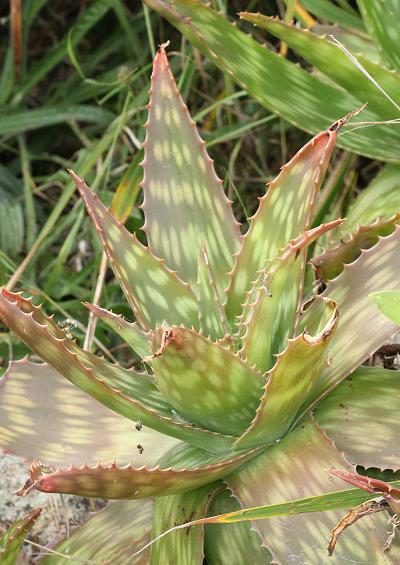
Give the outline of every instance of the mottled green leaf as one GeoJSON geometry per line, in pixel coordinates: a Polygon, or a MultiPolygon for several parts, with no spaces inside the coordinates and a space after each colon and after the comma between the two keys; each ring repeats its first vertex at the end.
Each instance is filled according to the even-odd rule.
{"type": "Polygon", "coordinates": [[[151,353],[151,333],[143,331],[136,322],[134,323],[129,322],[120,315],[115,314],[96,305],[84,303],[84,306],[90,310],[94,315],[105,323],[114,331],[141,357],[145,357],[151,353]]]}
{"type": "Polygon", "coordinates": [[[53,492],[111,499],[139,499],[156,496],[162,496],[189,491],[218,479],[231,472],[257,453],[257,450],[249,450],[236,454],[228,454],[217,456],[183,444],[164,456],[156,467],[149,468],[145,466],[135,467],[128,465],[121,467],[114,463],[107,466],[100,465],[92,466],[83,465],[79,467],[70,466],[66,468],[53,468],[36,461],[32,463],[29,478],[17,494],[24,496],[34,489],[44,492],[53,492]]]}
{"type": "MultiPolygon", "coordinates": [[[[397,266],[400,261],[400,228],[398,225],[391,235],[384,237],[373,247],[363,251],[357,260],[344,268],[343,272],[335,279],[329,283],[322,296],[330,298],[338,304],[340,315],[339,323],[331,344],[330,353],[330,361],[323,370],[317,387],[314,391],[310,402],[315,402],[338,384],[390,338],[398,332],[398,326],[383,316],[368,295],[379,290],[396,290],[400,288],[400,281],[397,275],[397,266]]],[[[310,326],[319,315],[318,305],[314,304],[306,312],[302,321],[302,325],[310,326]]]]}
{"type": "Polygon", "coordinates": [[[323,281],[331,280],[337,276],[342,272],[344,265],[352,262],[360,256],[362,249],[367,249],[373,247],[377,242],[380,236],[386,236],[392,233],[400,219],[400,213],[387,220],[377,220],[371,224],[361,226],[354,232],[334,246],[325,250],[323,253],[312,258],[311,263],[315,271],[316,278],[323,281]]]}
{"type": "Polygon", "coordinates": [[[226,451],[232,444],[235,438],[226,436],[188,425],[174,417],[172,409],[163,399],[148,375],[114,366],[93,355],[78,348],[52,320],[43,315],[40,308],[34,307],[30,301],[23,298],[21,294],[14,294],[3,288],[0,293],[0,316],[10,329],[39,356],[61,374],[85,392],[112,410],[134,421],[140,419],[145,426],[215,452],[226,451]],[[135,393],[135,397],[129,396],[135,393]]]}
{"type": "Polygon", "coordinates": [[[274,355],[282,352],[287,343],[287,339],[296,335],[296,322],[299,316],[307,251],[307,247],[322,234],[340,224],[342,220],[337,220],[308,231],[289,243],[273,261],[268,262],[266,267],[260,272],[257,280],[250,291],[240,319],[239,331],[243,336],[243,346],[240,353],[251,365],[255,364],[258,369],[264,372],[270,369],[274,364],[274,355]]]}
{"type": "Polygon", "coordinates": [[[395,165],[385,165],[368,186],[360,192],[351,205],[348,212],[346,221],[341,231],[346,234],[350,231],[354,231],[360,226],[370,224],[377,218],[384,218],[388,219],[392,216],[400,212],[400,167],[395,165]]]}
{"type": "Polygon", "coordinates": [[[67,557],[64,559],[56,555],[47,555],[40,561],[40,565],[64,565],[67,559],[74,563],[73,558],[87,563],[91,560],[100,565],[110,564],[115,565],[148,565],[149,561],[149,550],[145,550],[137,557],[133,559],[132,554],[140,550],[144,545],[150,541],[152,524],[153,506],[153,501],[150,499],[137,501],[118,501],[110,502],[106,508],[93,515],[87,522],[72,531],[69,536],[51,548],[67,557]]]}
{"type": "Polygon", "coordinates": [[[338,322],[338,311],[335,303],[327,301],[328,310],[334,310],[328,321],[316,336],[312,336],[305,332],[293,339],[289,340],[287,347],[282,353],[278,354],[276,364],[268,374],[268,380],[255,417],[247,430],[235,444],[236,448],[241,449],[265,443],[271,443],[282,438],[289,430],[300,408],[318,381],[322,369],[326,363],[331,339],[338,322]]]}
{"type": "Polygon", "coordinates": [[[317,420],[334,442],[337,448],[344,452],[347,458],[353,463],[368,468],[372,467],[396,470],[400,469],[400,446],[398,440],[400,433],[400,422],[398,417],[400,396],[400,374],[396,371],[391,371],[379,368],[360,367],[327,397],[318,407],[316,413],[317,420]]]}
{"type": "Polygon", "coordinates": [[[198,265],[198,279],[197,298],[199,323],[201,332],[206,336],[210,336],[213,340],[221,338],[230,333],[229,324],[227,320],[225,311],[221,303],[220,296],[218,288],[205,245],[203,245],[200,255],[198,265]]]}
{"type": "MultiPolygon", "coordinates": [[[[334,45],[330,39],[317,36],[309,31],[273,18],[266,17],[260,14],[252,14],[244,12],[241,17],[252,23],[265,29],[286,43],[298,54],[358,99],[361,104],[367,102],[369,108],[384,119],[393,119],[397,114],[394,106],[371,81],[371,80],[360,71],[341,49],[334,45]]],[[[359,62],[375,80],[392,98],[396,99],[400,88],[400,75],[389,70],[380,64],[372,62],[358,54],[357,58],[359,62]]]]}
{"type": "Polygon", "coordinates": [[[261,200],[257,211],[251,220],[250,227],[243,240],[243,244],[237,257],[228,292],[227,312],[230,320],[239,314],[246,293],[255,279],[259,270],[264,268],[267,260],[275,257],[278,251],[292,239],[303,233],[310,227],[312,207],[325,172],[335,143],[336,133],[328,131],[321,133],[301,149],[288,164],[283,166],[281,172],[277,178],[269,184],[268,190],[261,200]]]}
{"type": "MultiPolygon", "coordinates": [[[[205,527],[205,548],[206,560],[208,565],[231,565],[235,563],[248,563],[252,565],[266,565],[271,563],[271,556],[269,552],[266,548],[261,546],[261,541],[259,535],[252,529],[249,523],[242,522],[227,524],[207,524],[205,527]]],[[[240,510],[240,503],[226,490],[211,502],[208,514],[212,516],[234,512],[240,510]]]]}
{"type": "Polygon", "coordinates": [[[400,40],[400,5],[398,0],[357,0],[358,5],[363,16],[363,18],[372,35],[376,40],[382,49],[387,60],[392,67],[400,69],[400,52],[399,48],[400,40]]]}
{"type": "Polygon", "coordinates": [[[190,420],[208,429],[238,436],[251,422],[260,397],[265,380],[263,376],[251,368],[231,351],[191,330],[181,327],[161,328],[155,335],[154,346],[154,357],[151,361],[159,389],[177,411],[190,420]]]}
{"type": "Polygon", "coordinates": [[[381,312],[391,320],[400,325],[400,290],[398,291],[386,291],[371,293],[370,296],[376,304],[381,312]]]}
{"type": "MultiPolygon", "coordinates": [[[[220,487],[219,483],[211,483],[190,492],[156,498],[154,505],[154,514],[152,535],[153,539],[177,524],[181,524],[194,519],[203,518],[206,514],[210,503],[215,493],[220,487]]],[[[177,530],[167,537],[161,539],[151,546],[150,565],[202,565],[204,556],[203,544],[204,532],[203,527],[186,530],[177,530]]]]}
{"type": "Polygon", "coordinates": [[[180,442],[143,426],[139,432],[133,422],[118,415],[90,397],[63,377],[48,365],[32,363],[26,360],[12,362],[0,383],[0,449],[28,460],[38,459],[52,465],[80,464],[84,461],[93,465],[100,461],[105,465],[116,461],[121,465],[132,461],[136,464],[153,465],[164,452],[180,442]],[[142,454],[138,453],[137,444],[143,445],[144,450],[142,454]]]}
{"type": "MultiPolygon", "coordinates": [[[[331,468],[353,471],[342,455],[312,420],[308,420],[277,444],[246,464],[226,479],[229,486],[244,508],[281,503],[318,495],[332,493],[333,502],[339,498],[337,491],[343,489],[344,483],[328,473],[331,468]]],[[[253,522],[253,526],[259,534],[264,545],[271,550],[274,563],[290,563],[295,555],[298,564],[317,565],[328,563],[328,556],[326,548],[331,529],[336,525],[342,516],[341,512],[330,510],[310,514],[296,515],[253,522]]],[[[344,536],[340,538],[334,555],[329,559],[329,563],[340,565],[351,560],[364,565],[382,562],[382,548],[387,536],[387,518],[381,515],[376,515],[362,520],[344,536]]]]}
{"type": "Polygon", "coordinates": [[[341,7],[337,5],[330,0],[301,0],[301,4],[314,15],[323,20],[339,24],[348,29],[352,30],[365,31],[365,26],[363,21],[355,11],[345,10],[341,7]]]}
{"type": "Polygon", "coordinates": [[[230,204],[223,191],[222,182],[216,175],[210,158],[181,97],[170,69],[163,45],[154,59],[146,139],[143,146],[145,154],[143,163],[144,173],[144,209],[146,221],[144,228],[147,234],[152,252],[165,259],[168,266],[176,270],[182,279],[191,283],[197,283],[197,263],[203,241],[206,245],[212,267],[221,290],[226,286],[228,273],[233,265],[233,253],[239,249],[239,226],[234,218],[230,204]]]}
{"type": "MultiPolygon", "coordinates": [[[[265,47],[230,23],[225,17],[204,4],[194,0],[174,0],[173,4],[164,0],[145,0],[147,4],[163,15],[185,35],[194,46],[198,48],[211,60],[254,98],[274,113],[284,118],[294,125],[314,134],[328,127],[331,123],[359,106],[358,98],[322,80],[265,47]]],[[[400,130],[390,125],[378,126],[360,129],[339,137],[337,142],[340,146],[355,152],[386,161],[399,162],[399,153],[397,149],[400,143],[400,130]]],[[[363,113],[363,121],[379,121],[379,115],[367,109],[363,113]]]]}
{"type": "Polygon", "coordinates": [[[343,26],[335,25],[314,24],[310,29],[310,31],[319,36],[324,36],[326,37],[333,36],[355,55],[362,54],[367,59],[376,63],[382,63],[382,55],[377,45],[373,42],[371,40],[370,36],[364,31],[357,31],[353,29],[347,29],[343,26]]]}
{"type": "Polygon", "coordinates": [[[41,507],[30,511],[26,516],[12,524],[0,537],[0,563],[3,565],[17,565],[19,562],[19,553],[24,540],[36,521],[41,512],[41,507]]]}
{"type": "Polygon", "coordinates": [[[96,227],[106,253],[129,303],[139,323],[146,329],[152,328],[166,320],[170,323],[183,323],[188,326],[197,325],[197,309],[195,296],[187,284],[182,281],[159,260],[130,233],[125,228],[100,201],[96,194],[92,193],[83,180],[72,172],[70,172],[79,190],[87,208],[89,214],[96,227]]]}

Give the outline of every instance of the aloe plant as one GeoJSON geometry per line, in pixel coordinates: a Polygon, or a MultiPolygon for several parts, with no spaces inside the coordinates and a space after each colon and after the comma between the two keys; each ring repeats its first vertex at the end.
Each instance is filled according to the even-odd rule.
{"type": "MultiPolygon", "coordinates": [[[[398,226],[342,270],[321,295],[308,297],[304,286],[308,247],[321,235],[341,225],[341,219],[311,228],[314,204],[340,129],[347,118],[340,119],[305,145],[270,183],[246,234],[242,236],[211,160],[179,94],[163,46],[154,59],[143,166],[144,214],[148,247],[142,245],[76,174],[70,171],[136,320],[132,323],[94,304],[87,308],[123,338],[143,367],[126,369],[79,347],[56,322],[29,298],[3,288],[0,293],[0,315],[6,325],[46,364],[13,360],[1,382],[0,441],[3,449],[32,461],[29,478],[18,493],[24,496],[33,490],[115,499],[108,507],[56,547],[57,554],[43,557],[42,564],[63,563],[63,554],[96,563],[202,563],[204,555],[210,563],[292,563],[325,563],[328,534],[342,516],[337,509],[353,503],[358,494],[343,492],[343,483],[327,471],[355,472],[355,465],[399,469],[397,412],[400,382],[391,371],[358,366],[400,329],[399,325],[383,316],[368,295],[379,290],[393,291],[400,287],[396,267],[400,252],[398,226]],[[250,524],[243,522],[219,526],[214,523],[172,532],[147,548],[147,542],[177,524],[202,520],[209,514],[237,513],[239,508],[259,507],[238,520],[270,517],[250,524]]],[[[346,559],[364,563],[397,562],[396,548],[387,556],[382,553],[386,519],[379,514],[343,534],[331,563],[346,559]]]]}

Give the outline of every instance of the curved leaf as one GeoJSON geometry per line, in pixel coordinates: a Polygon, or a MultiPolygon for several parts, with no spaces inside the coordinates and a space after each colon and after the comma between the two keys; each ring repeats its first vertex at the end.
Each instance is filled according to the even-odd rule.
{"type": "MultiPolygon", "coordinates": [[[[368,102],[368,107],[377,114],[381,116],[382,120],[395,118],[397,114],[395,106],[382,93],[354,64],[343,51],[339,49],[327,38],[320,37],[307,30],[302,29],[274,18],[267,17],[260,14],[254,14],[243,12],[240,17],[250,22],[265,29],[289,45],[295,52],[317,68],[358,99],[360,103],[368,102]]],[[[393,98],[397,98],[400,87],[400,74],[392,72],[379,63],[373,63],[361,55],[357,55],[358,61],[384,90],[393,98]]]]}
{"type": "Polygon", "coordinates": [[[17,565],[19,552],[28,532],[30,531],[41,512],[41,507],[33,510],[23,518],[13,523],[5,533],[0,538],[0,561],[2,565],[17,565]]]}
{"type": "MultiPolygon", "coordinates": [[[[212,483],[186,493],[172,495],[157,498],[154,505],[154,513],[152,539],[158,536],[167,529],[169,529],[177,524],[204,517],[215,493],[220,487],[219,483],[212,483]]],[[[164,538],[151,546],[151,555],[150,564],[155,565],[199,565],[203,563],[204,553],[203,547],[204,529],[200,527],[187,530],[178,530],[172,533],[168,538],[164,538]]]]}
{"type": "Polygon", "coordinates": [[[233,261],[232,254],[239,249],[239,225],[234,218],[230,204],[223,191],[222,182],[217,176],[207,152],[178,90],[168,62],[165,47],[161,47],[154,60],[146,139],[143,145],[145,154],[143,163],[144,175],[143,185],[144,195],[145,229],[152,252],[165,259],[168,266],[176,270],[182,279],[191,283],[197,283],[197,262],[203,241],[205,243],[220,290],[226,287],[228,271],[232,268],[233,261]]]}
{"type": "Polygon", "coordinates": [[[398,440],[400,433],[400,422],[397,417],[400,397],[400,376],[394,371],[377,368],[360,367],[327,397],[318,407],[316,411],[316,417],[319,423],[335,443],[336,447],[345,453],[346,457],[353,463],[367,468],[374,467],[382,469],[389,468],[396,471],[400,468],[400,448],[398,440]]]}
{"type": "Polygon", "coordinates": [[[266,193],[260,201],[259,208],[251,220],[250,227],[243,240],[243,244],[236,260],[228,291],[228,299],[226,308],[228,316],[231,320],[240,313],[242,303],[246,293],[257,276],[257,272],[265,267],[266,261],[275,257],[280,249],[290,241],[308,229],[310,225],[312,208],[334,147],[336,136],[335,132],[328,131],[321,133],[305,145],[293,158],[288,164],[283,166],[281,172],[275,180],[270,183],[266,193]]]}
{"type": "Polygon", "coordinates": [[[72,177],[85,203],[88,212],[96,227],[104,249],[107,254],[116,276],[135,315],[140,324],[146,329],[152,328],[166,320],[170,323],[183,323],[188,326],[197,325],[197,309],[195,297],[188,285],[182,281],[171,271],[132,235],[112,214],[91,191],[82,179],[70,171],[72,177]]]}
{"type": "MultiPolygon", "coordinates": [[[[279,443],[270,448],[227,478],[228,485],[239,499],[242,506],[246,508],[258,505],[274,505],[291,500],[331,493],[334,500],[338,498],[337,491],[343,488],[343,482],[329,475],[329,468],[353,471],[352,467],[347,464],[343,457],[312,420],[308,420],[292,432],[279,443]]],[[[330,510],[325,512],[290,516],[253,522],[253,527],[259,534],[264,545],[272,551],[274,563],[290,563],[294,554],[298,562],[316,565],[329,562],[326,547],[331,530],[341,518],[341,512],[330,510]]],[[[352,560],[363,564],[380,563],[382,559],[382,548],[386,538],[387,519],[383,516],[377,515],[372,518],[366,518],[339,540],[335,554],[330,558],[329,563],[338,564],[352,560]]]]}
{"type": "Polygon", "coordinates": [[[181,327],[163,328],[155,333],[154,356],[150,362],[154,369],[157,384],[162,394],[180,414],[208,429],[238,436],[251,421],[258,403],[265,380],[263,376],[251,368],[231,351],[191,330],[181,327]]]}
{"type": "Polygon", "coordinates": [[[335,246],[327,249],[321,254],[312,258],[310,261],[314,269],[316,278],[325,281],[332,280],[342,272],[344,265],[352,262],[360,256],[362,249],[367,249],[373,247],[377,242],[380,236],[386,236],[391,234],[400,220],[400,213],[387,220],[377,220],[372,224],[361,226],[345,240],[343,240],[335,246]]]}
{"type": "Polygon", "coordinates": [[[138,431],[133,422],[104,407],[67,380],[48,365],[32,363],[26,360],[13,361],[0,382],[0,448],[6,451],[27,460],[37,459],[44,460],[51,465],[77,465],[84,461],[89,464],[96,464],[99,460],[105,465],[117,460],[120,465],[132,461],[142,464],[153,465],[164,452],[178,444],[176,440],[145,427],[138,431]],[[145,450],[140,455],[136,446],[140,443],[145,450]]]}
{"type": "Polygon", "coordinates": [[[383,0],[379,1],[373,0],[357,0],[361,12],[364,20],[373,35],[382,49],[387,60],[394,68],[400,68],[400,53],[399,49],[400,37],[399,27],[400,23],[400,7],[397,0],[383,0]]]}
{"type": "MultiPolygon", "coordinates": [[[[330,282],[321,296],[328,297],[337,303],[340,313],[340,320],[331,345],[329,363],[323,370],[318,384],[307,404],[307,409],[336,386],[389,339],[398,332],[398,326],[382,315],[368,295],[373,292],[384,289],[395,290],[400,288],[400,281],[397,275],[397,266],[400,261],[400,225],[391,235],[381,238],[374,247],[362,251],[360,257],[354,262],[345,266],[344,270],[337,278],[330,282]]],[[[318,304],[314,304],[305,312],[302,322],[303,327],[312,325],[319,316],[318,304]]]]}
{"type": "Polygon", "coordinates": [[[289,430],[299,410],[312,389],[318,381],[321,370],[325,363],[330,342],[338,323],[338,311],[335,303],[327,300],[327,305],[333,312],[325,327],[316,335],[312,337],[305,332],[294,339],[289,340],[287,347],[283,352],[277,355],[277,362],[269,374],[269,379],[264,388],[264,393],[258,406],[256,415],[248,429],[235,444],[236,448],[241,449],[272,442],[281,439],[289,430]]]}
{"type": "MultiPolygon", "coordinates": [[[[131,555],[139,550],[150,541],[152,524],[153,508],[153,501],[150,499],[138,501],[118,501],[110,502],[106,508],[96,513],[85,523],[72,531],[70,536],[55,545],[53,549],[64,555],[73,562],[73,558],[87,562],[91,560],[100,565],[112,564],[117,565],[148,565],[149,559],[149,550],[144,550],[136,559],[131,555]]],[[[40,565],[59,565],[65,561],[58,555],[46,555],[40,560],[40,565]]]]}
{"type": "Polygon", "coordinates": [[[96,305],[87,303],[83,303],[85,307],[89,309],[94,315],[105,323],[116,333],[142,358],[151,354],[151,333],[142,331],[137,323],[133,323],[129,322],[122,317],[96,305]]]}
{"type": "Polygon", "coordinates": [[[289,243],[278,255],[273,261],[268,262],[265,268],[260,271],[258,278],[249,294],[240,319],[239,332],[244,333],[241,354],[250,364],[255,364],[258,369],[264,372],[270,369],[275,364],[274,356],[282,352],[287,343],[287,339],[297,334],[296,329],[301,303],[304,279],[305,264],[307,255],[307,247],[322,234],[340,224],[343,220],[337,220],[328,224],[324,224],[305,233],[289,243]]]}
{"type": "Polygon", "coordinates": [[[82,496],[112,499],[138,499],[161,496],[189,491],[218,479],[231,472],[250,458],[257,454],[257,450],[249,450],[236,454],[228,454],[219,456],[211,455],[204,451],[182,444],[182,446],[172,449],[171,454],[167,453],[156,467],[149,468],[145,466],[136,468],[131,465],[120,467],[114,463],[108,466],[98,465],[91,467],[84,465],[77,467],[71,466],[67,468],[53,468],[36,461],[31,464],[30,477],[17,494],[25,496],[33,489],[48,493],[55,492],[82,496]]]}
{"type": "MultiPolygon", "coordinates": [[[[259,102],[276,114],[284,118],[297,127],[314,134],[324,129],[340,117],[359,106],[358,100],[350,94],[323,81],[273,52],[234,26],[223,16],[200,2],[193,0],[174,0],[173,4],[164,0],[145,0],[147,4],[163,15],[185,35],[194,46],[198,48],[221,69],[231,75],[234,81],[259,102]]],[[[338,145],[355,152],[385,161],[399,162],[398,148],[400,141],[399,129],[390,125],[359,129],[339,137],[338,145]]],[[[364,121],[379,121],[379,116],[368,109],[363,112],[364,121]]]]}
{"type": "Polygon", "coordinates": [[[81,350],[74,343],[67,339],[63,331],[55,325],[53,321],[42,314],[40,308],[34,307],[30,301],[23,299],[21,295],[12,293],[3,288],[0,292],[0,316],[12,331],[38,355],[57,371],[81,389],[112,410],[134,421],[140,419],[144,425],[161,432],[216,452],[227,451],[232,444],[235,438],[191,426],[173,419],[172,409],[164,401],[147,375],[125,370],[104,362],[99,358],[81,350]],[[137,386],[138,399],[129,396],[137,386]],[[123,392],[119,389],[123,386],[123,392]]]}
{"type": "Polygon", "coordinates": [[[359,194],[354,200],[349,209],[346,220],[341,231],[347,233],[350,231],[354,231],[360,226],[370,224],[375,221],[377,217],[388,219],[392,216],[400,212],[400,167],[395,165],[385,165],[368,186],[363,190],[359,194]]]}

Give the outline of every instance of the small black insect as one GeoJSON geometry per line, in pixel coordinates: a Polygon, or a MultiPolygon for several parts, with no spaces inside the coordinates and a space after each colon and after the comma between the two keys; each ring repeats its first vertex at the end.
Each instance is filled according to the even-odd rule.
{"type": "Polygon", "coordinates": [[[140,455],[141,454],[144,452],[144,449],[142,445],[141,444],[137,444],[137,448],[140,455]]]}
{"type": "Polygon", "coordinates": [[[143,426],[141,421],[140,419],[136,422],[135,427],[135,428],[137,431],[141,431],[143,426]]]}

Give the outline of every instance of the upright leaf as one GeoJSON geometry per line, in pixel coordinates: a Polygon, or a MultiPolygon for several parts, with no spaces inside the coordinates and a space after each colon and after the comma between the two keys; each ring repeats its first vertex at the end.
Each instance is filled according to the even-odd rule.
{"type": "Polygon", "coordinates": [[[338,322],[338,312],[335,304],[328,300],[327,305],[333,312],[327,323],[317,335],[312,336],[304,332],[296,338],[289,340],[287,347],[283,352],[277,355],[277,362],[268,375],[268,380],[255,417],[247,430],[235,444],[236,448],[241,449],[264,443],[271,443],[282,438],[289,430],[299,410],[312,389],[318,381],[321,370],[325,365],[329,345],[338,322]]]}
{"type": "Polygon", "coordinates": [[[157,384],[161,392],[178,412],[190,420],[208,429],[238,436],[251,421],[258,403],[265,380],[263,376],[251,368],[231,351],[191,330],[181,327],[161,328],[156,334],[154,344],[154,355],[151,363],[154,369],[157,384]]]}
{"type": "Polygon", "coordinates": [[[94,223],[117,278],[136,317],[143,327],[147,329],[152,328],[166,320],[170,323],[183,323],[188,326],[197,325],[197,310],[195,297],[188,285],[183,282],[158,259],[131,234],[125,228],[98,199],[96,194],[92,193],[83,180],[71,171],[72,176],[81,194],[91,218],[94,223]]]}
{"type": "Polygon", "coordinates": [[[283,166],[281,172],[275,180],[270,183],[267,192],[261,200],[257,211],[251,220],[250,227],[244,238],[242,248],[237,256],[228,291],[227,313],[231,320],[240,313],[245,294],[249,289],[259,270],[263,269],[268,259],[273,259],[282,247],[309,228],[311,220],[312,208],[319,188],[322,182],[336,139],[336,133],[332,131],[327,131],[319,134],[302,148],[287,165],[283,166]]]}
{"type": "MultiPolygon", "coordinates": [[[[157,498],[154,505],[154,515],[152,535],[153,539],[177,524],[204,517],[216,491],[221,488],[219,483],[211,483],[189,492],[157,498]]],[[[168,537],[163,538],[151,546],[150,565],[202,565],[204,556],[203,541],[204,535],[204,527],[187,530],[177,530],[168,537]]]]}
{"type": "Polygon", "coordinates": [[[146,220],[145,227],[151,249],[156,255],[165,259],[168,266],[176,270],[182,279],[191,283],[197,283],[197,263],[203,240],[206,245],[212,267],[221,290],[226,286],[228,271],[232,269],[233,260],[232,256],[239,248],[239,227],[233,216],[230,204],[223,191],[222,182],[216,175],[210,158],[180,95],[169,66],[164,46],[161,47],[154,60],[146,139],[143,145],[145,153],[143,164],[144,172],[144,208],[146,220]]]}
{"type": "Polygon", "coordinates": [[[229,324],[221,300],[213,270],[211,266],[205,245],[203,245],[201,251],[198,264],[198,270],[197,295],[199,323],[201,332],[206,336],[210,336],[213,340],[222,338],[230,332],[229,324]]]}
{"type": "Polygon", "coordinates": [[[263,372],[270,369],[274,363],[274,355],[281,353],[287,343],[287,339],[296,333],[296,322],[298,318],[303,287],[305,264],[307,253],[307,247],[322,234],[340,224],[342,220],[337,220],[328,224],[324,224],[305,233],[290,242],[278,256],[263,269],[248,296],[248,302],[244,305],[239,329],[244,332],[241,354],[251,364],[255,364],[257,368],[263,372]]]}

